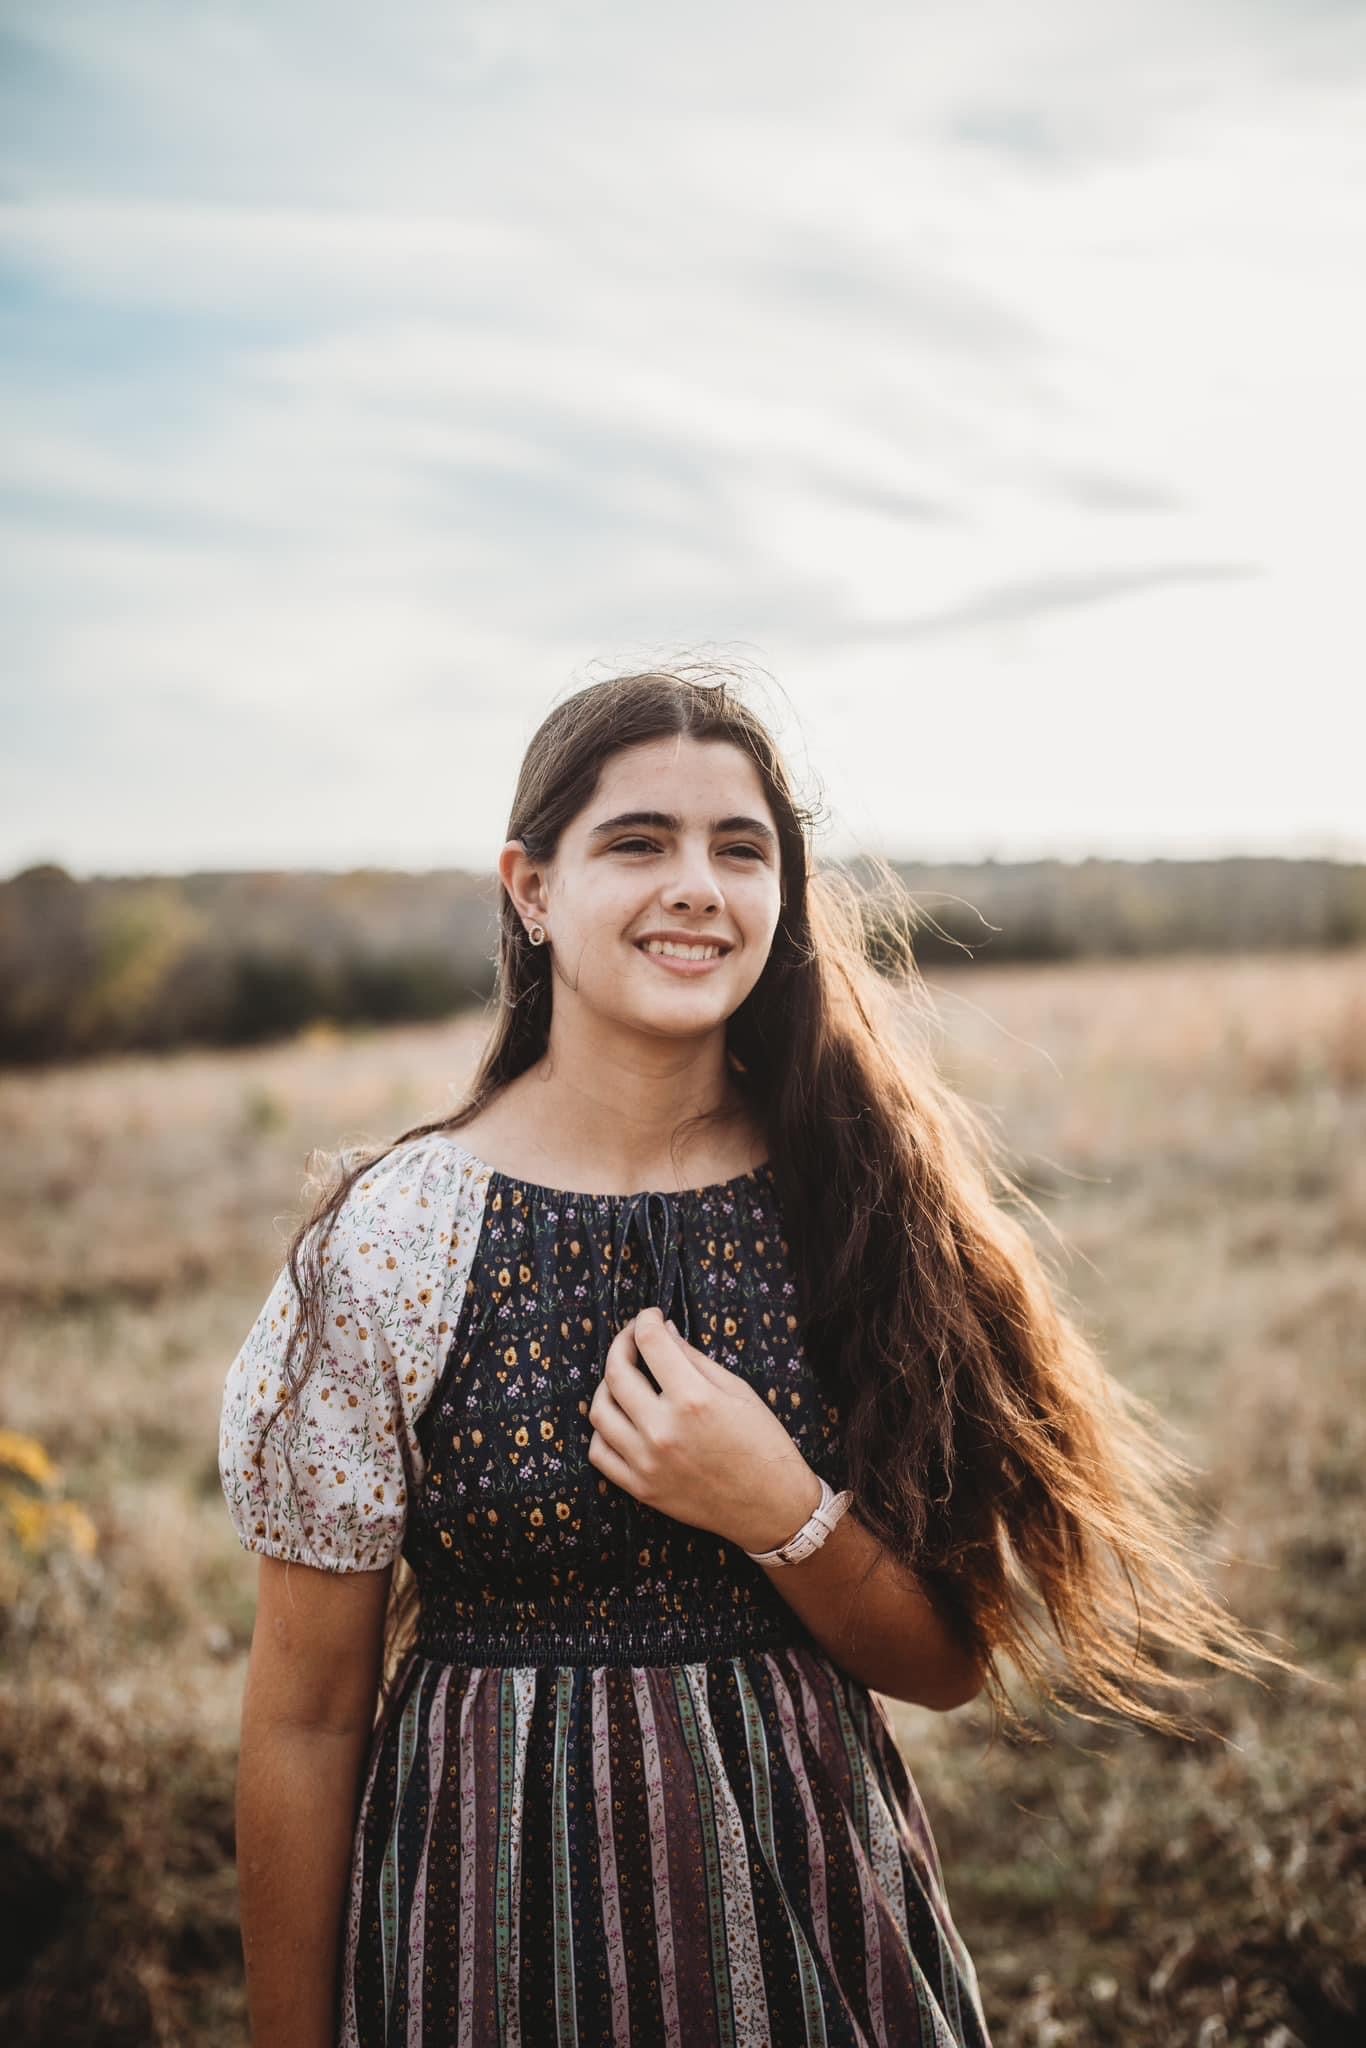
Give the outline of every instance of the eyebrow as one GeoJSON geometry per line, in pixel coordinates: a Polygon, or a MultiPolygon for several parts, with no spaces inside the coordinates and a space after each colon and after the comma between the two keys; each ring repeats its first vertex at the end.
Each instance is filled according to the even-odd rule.
{"type": "MultiPolygon", "coordinates": [[[[684,822],[675,814],[648,810],[621,813],[593,827],[588,838],[596,840],[628,827],[646,827],[671,832],[679,832],[684,822]]],[[[762,840],[770,845],[776,845],[776,836],[770,827],[759,819],[741,815],[712,820],[709,828],[713,833],[728,832],[742,832],[762,840]]]]}

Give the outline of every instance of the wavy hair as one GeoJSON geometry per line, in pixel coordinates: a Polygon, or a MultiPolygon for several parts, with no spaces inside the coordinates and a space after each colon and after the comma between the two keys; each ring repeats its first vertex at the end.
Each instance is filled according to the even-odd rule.
{"type": "MultiPolygon", "coordinates": [[[[873,886],[816,866],[811,844],[817,813],[798,798],[768,724],[744,700],[742,676],[716,663],[685,665],[590,683],[555,707],[532,736],[521,765],[506,832],[539,864],[552,861],[564,830],[591,800],[606,762],[627,749],[670,736],[731,743],[754,761],[779,832],[781,912],[766,967],[726,1027],[731,1065],[766,1140],[785,1219],[808,1357],[842,1413],[848,1469],[861,1520],[896,1558],[913,1569],[977,1658],[997,1717],[1018,1723],[1006,1682],[1010,1668],[1036,1693],[1084,1715],[1117,1714],[1176,1734],[1189,1731],[1175,1704],[1204,1666],[1251,1673],[1258,1663],[1282,1664],[1205,1589],[1191,1537],[1187,1465],[1165,1441],[1157,1413],[1112,1378],[1075,1321],[1024,1217],[1041,1215],[1005,1168],[983,1118],[941,1081],[931,1050],[933,1009],[913,959],[914,905],[885,861],[868,863],[873,886]]],[[[301,1302],[285,1370],[288,1407],[317,1359],[322,1335],[321,1246],[353,1183],[398,1143],[457,1130],[546,1052],[553,1004],[548,949],[533,947],[506,891],[502,895],[491,1031],[467,1096],[448,1116],[414,1126],[375,1153],[339,1155],[287,1258],[301,1302]]],[[[400,1559],[386,1617],[383,1701],[414,1642],[417,1583],[400,1559]]]]}

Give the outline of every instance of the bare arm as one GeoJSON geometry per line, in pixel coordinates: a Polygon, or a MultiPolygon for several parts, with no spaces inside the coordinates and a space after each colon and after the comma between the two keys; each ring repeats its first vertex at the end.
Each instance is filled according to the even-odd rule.
{"type": "Polygon", "coordinates": [[[336,1988],[350,1851],[378,1688],[384,1617],[392,1568],[349,1574],[261,1558],[258,1605],[243,1705],[236,1811],[241,1922],[253,2048],[333,2048],[337,2037],[336,1988]]]}
{"type": "MultiPolygon", "coordinates": [[[[829,1654],[860,1682],[889,1697],[943,1711],[967,1703],[982,1690],[983,1668],[949,1626],[915,1575],[891,1555],[850,1509],[818,1550],[797,1564],[766,1569],[770,1580],[829,1654]]],[[[805,1466],[805,1488],[795,1477],[785,1510],[765,1503],[740,1539],[745,1549],[766,1550],[784,1542],[799,1528],[820,1499],[820,1480],[805,1466]]]]}

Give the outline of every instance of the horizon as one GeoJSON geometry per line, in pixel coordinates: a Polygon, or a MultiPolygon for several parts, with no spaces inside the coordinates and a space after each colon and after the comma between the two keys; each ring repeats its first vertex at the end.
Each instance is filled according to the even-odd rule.
{"type": "MultiPolygon", "coordinates": [[[[1115,854],[1087,852],[1069,855],[1050,852],[1004,856],[989,853],[978,856],[881,855],[895,868],[1016,868],[1053,865],[1067,868],[1094,865],[1145,867],[1263,863],[1294,865],[1366,866],[1366,847],[1351,851],[1288,851],[1261,849],[1232,849],[1221,852],[1115,854]]],[[[496,869],[452,863],[428,867],[358,865],[300,864],[279,868],[260,866],[75,871],[60,862],[41,859],[0,877],[0,887],[12,884],[34,872],[55,867],[77,884],[98,882],[187,881],[266,874],[303,877],[342,878],[358,874],[419,878],[456,876],[482,881],[492,879],[496,869]]],[[[870,849],[858,848],[841,854],[827,853],[832,863],[852,865],[870,857],[870,849]]]]}

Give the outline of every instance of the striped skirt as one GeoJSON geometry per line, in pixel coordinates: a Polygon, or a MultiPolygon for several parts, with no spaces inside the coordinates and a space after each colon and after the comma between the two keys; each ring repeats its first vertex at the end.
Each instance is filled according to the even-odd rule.
{"type": "Polygon", "coordinates": [[[812,1648],[789,1646],[673,1666],[455,1665],[415,1655],[373,1748],[356,1825],[339,1996],[343,2048],[677,2048],[975,2048],[988,2042],[972,1962],[950,1918],[931,1832],[880,1700],[812,1648]]]}

